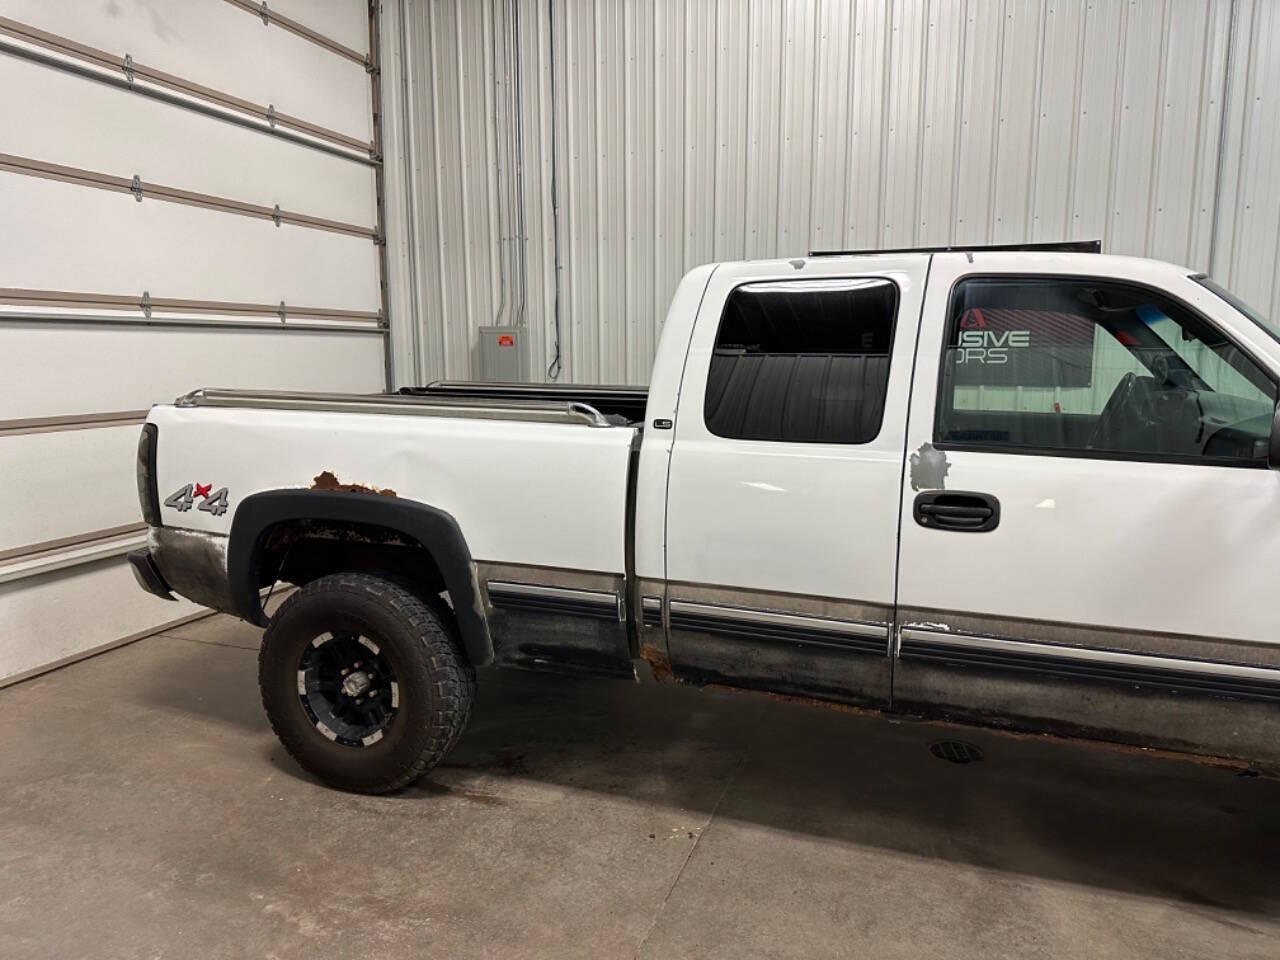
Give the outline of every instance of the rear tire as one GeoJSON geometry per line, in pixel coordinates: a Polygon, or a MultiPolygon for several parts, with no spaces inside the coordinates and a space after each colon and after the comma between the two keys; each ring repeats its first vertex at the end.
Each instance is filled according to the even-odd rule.
{"type": "Polygon", "coordinates": [[[323,577],[305,585],[282,605],[267,628],[259,658],[259,681],[264,708],[282,745],[302,767],[335,788],[366,793],[384,793],[409,785],[442,760],[461,736],[469,720],[475,689],[475,676],[459,645],[451,613],[445,604],[431,605],[397,584],[367,574],[343,573],[323,577]]]}

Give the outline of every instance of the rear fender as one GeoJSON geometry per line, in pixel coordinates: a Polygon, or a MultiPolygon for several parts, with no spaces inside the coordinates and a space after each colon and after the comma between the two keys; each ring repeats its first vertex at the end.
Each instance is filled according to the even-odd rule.
{"type": "Polygon", "coordinates": [[[232,599],[238,616],[264,627],[268,622],[259,597],[261,552],[269,529],[282,522],[304,520],[358,523],[388,528],[419,544],[429,552],[440,569],[454,609],[465,649],[471,662],[482,667],[493,660],[493,646],[470,551],[455,519],[445,511],[403,498],[366,493],[287,489],[257,493],[243,500],[234,514],[227,551],[227,568],[232,599]]]}

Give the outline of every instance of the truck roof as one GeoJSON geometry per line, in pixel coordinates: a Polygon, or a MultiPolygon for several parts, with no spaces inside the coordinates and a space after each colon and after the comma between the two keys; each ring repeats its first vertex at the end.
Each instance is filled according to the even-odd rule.
{"type": "Polygon", "coordinates": [[[773,267],[789,266],[795,271],[812,264],[823,275],[840,270],[841,259],[885,257],[926,259],[935,254],[961,254],[969,256],[970,261],[992,266],[1000,262],[1002,269],[1013,265],[1008,262],[1011,257],[1025,269],[1041,269],[1081,276],[1106,275],[1116,271],[1152,282],[1199,275],[1199,271],[1178,263],[1145,257],[1099,253],[1096,240],[1076,243],[953,246],[863,250],[815,251],[804,257],[734,260],[705,263],[689,272],[687,278],[701,271],[704,284],[709,272],[728,267],[753,269],[766,272],[773,267]]]}
{"type": "Polygon", "coordinates": [[[955,245],[883,249],[839,250],[810,250],[810,257],[919,253],[970,252],[1060,252],[1101,254],[1102,246],[1100,239],[1078,241],[1038,242],[1014,244],[978,245],[955,245]]]}
{"type": "MultiPolygon", "coordinates": [[[[810,252],[808,260],[832,260],[844,257],[861,257],[883,255],[904,256],[917,255],[926,256],[943,253],[1024,255],[1033,263],[1037,258],[1084,273],[1127,265],[1131,270],[1135,265],[1154,275],[1177,275],[1185,277],[1197,272],[1181,264],[1152,258],[1101,253],[1101,240],[1045,242],[1014,244],[974,245],[957,245],[884,249],[846,250],[816,250],[810,252]]],[[[786,261],[794,266],[798,261],[786,261]]]]}

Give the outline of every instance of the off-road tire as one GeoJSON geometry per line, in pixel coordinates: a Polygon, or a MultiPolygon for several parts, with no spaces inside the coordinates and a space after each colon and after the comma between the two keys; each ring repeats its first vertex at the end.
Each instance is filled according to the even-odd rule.
{"type": "Polygon", "coordinates": [[[442,602],[427,602],[397,584],[365,573],[342,573],[326,576],[305,585],[283,604],[266,630],[259,657],[259,682],[264,709],[280,742],[299,765],[329,785],[351,791],[376,794],[397,790],[415,781],[443,759],[458,741],[469,721],[475,690],[475,675],[460,646],[451,610],[442,602]],[[368,746],[348,746],[325,737],[298,696],[298,667],[303,654],[315,638],[327,632],[356,633],[374,640],[393,669],[398,686],[399,705],[380,740],[368,746]]]}

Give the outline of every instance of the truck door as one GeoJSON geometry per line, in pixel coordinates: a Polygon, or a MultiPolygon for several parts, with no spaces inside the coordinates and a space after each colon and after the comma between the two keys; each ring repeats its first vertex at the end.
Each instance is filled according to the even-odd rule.
{"type": "Polygon", "coordinates": [[[979,253],[938,255],[933,261],[917,357],[903,489],[894,702],[900,708],[1007,721],[1012,724],[1248,758],[1278,753],[1280,660],[1272,598],[1280,554],[1280,473],[1266,468],[1275,397],[1276,346],[1264,332],[1187,274],[1162,265],[1097,257],[979,253]]]}
{"type": "Polygon", "coordinates": [[[681,387],[668,482],[666,541],[668,651],[673,669],[682,678],[863,703],[887,703],[890,691],[889,637],[893,616],[898,511],[910,375],[928,256],[885,256],[721,265],[709,282],[691,338],[681,387]]]}

